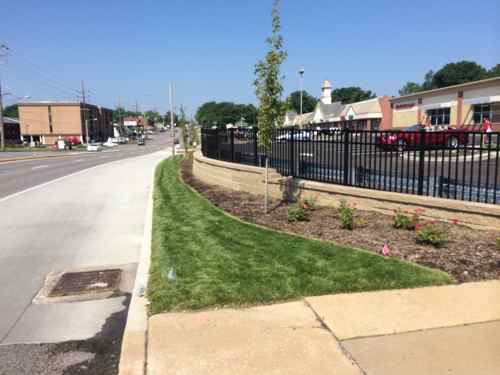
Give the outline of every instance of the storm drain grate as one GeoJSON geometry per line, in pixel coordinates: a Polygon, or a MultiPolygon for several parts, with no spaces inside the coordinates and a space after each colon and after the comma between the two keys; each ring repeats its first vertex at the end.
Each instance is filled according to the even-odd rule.
{"type": "Polygon", "coordinates": [[[121,277],[121,269],[109,269],[107,270],[76,272],[72,272],[64,273],[50,293],[48,297],[61,297],[73,295],[77,295],[91,293],[113,291],[118,289],[121,277]]]}

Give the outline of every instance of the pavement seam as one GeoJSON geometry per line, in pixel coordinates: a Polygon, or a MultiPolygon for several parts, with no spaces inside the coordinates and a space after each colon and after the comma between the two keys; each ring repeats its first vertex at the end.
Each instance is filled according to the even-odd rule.
{"type": "Polygon", "coordinates": [[[379,334],[359,336],[354,337],[341,340],[346,343],[347,341],[351,342],[364,339],[371,338],[387,337],[400,335],[405,334],[421,333],[423,332],[453,328],[465,327],[469,326],[499,322],[500,322],[500,319],[495,319],[491,320],[467,323],[444,326],[435,327],[404,331],[390,333],[384,334],[379,334]]]}
{"type": "Polygon", "coordinates": [[[344,347],[343,343],[329,327],[323,319],[307,300],[308,299],[303,299],[304,304],[312,311],[316,318],[320,323],[323,329],[327,330],[335,340],[345,357],[349,360],[358,368],[362,375],[369,375],[361,366],[358,362],[348,350],[348,349],[344,347]]]}
{"type": "MultiPolygon", "coordinates": [[[[35,298],[39,291],[39,289],[38,288],[34,295],[30,298],[29,302],[25,307],[21,313],[13,323],[6,333],[5,334],[0,340],[0,347],[4,342],[17,325],[19,322],[24,316],[26,312],[33,303],[32,302],[34,298],[35,298]]],[[[9,345],[11,344],[7,344],[5,345],[9,345]]],[[[17,345],[18,343],[14,344],[17,345]]]]}

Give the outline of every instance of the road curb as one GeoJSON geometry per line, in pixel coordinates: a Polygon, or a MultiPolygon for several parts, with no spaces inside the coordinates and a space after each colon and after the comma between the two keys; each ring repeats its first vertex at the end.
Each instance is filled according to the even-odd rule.
{"type": "Polygon", "coordinates": [[[149,301],[145,295],[149,277],[149,273],[151,253],[152,222],[153,218],[153,198],[155,183],[156,167],[153,175],[147,203],[143,241],[141,248],[141,253],[132,295],[129,307],[125,329],[123,335],[119,371],[119,375],[144,375],[146,372],[147,350],[148,320],[149,315],[148,312],[149,301]]]}

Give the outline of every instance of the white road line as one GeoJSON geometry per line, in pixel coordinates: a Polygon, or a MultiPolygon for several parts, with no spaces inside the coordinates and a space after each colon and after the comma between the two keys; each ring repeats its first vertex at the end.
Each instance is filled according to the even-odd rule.
{"type": "MultiPolygon", "coordinates": [[[[125,159],[116,160],[101,164],[91,167],[83,169],[74,173],[69,174],[32,187],[26,189],[12,194],[2,198],[0,198],[0,203],[16,197],[28,192],[39,189],[57,182],[63,180],[67,179],[74,176],[85,173],[92,170],[124,161],[125,159]]],[[[162,151],[159,151],[148,154],[147,156],[152,155],[162,151]]],[[[170,158],[171,154],[167,152],[165,156],[170,158]]]]}
{"type": "Polygon", "coordinates": [[[48,168],[50,166],[48,165],[42,165],[38,166],[35,166],[30,169],[33,170],[48,168]]]}
{"type": "Polygon", "coordinates": [[[75,160],[75,162],[82,162],[85,160],[83,159],[77,159],[79,160],[75,160]]]}
{"type": "Polygon", "coordinates": [[[107,158],[107,156],[101,156],[98,158],[103,159],[107,158]]]}

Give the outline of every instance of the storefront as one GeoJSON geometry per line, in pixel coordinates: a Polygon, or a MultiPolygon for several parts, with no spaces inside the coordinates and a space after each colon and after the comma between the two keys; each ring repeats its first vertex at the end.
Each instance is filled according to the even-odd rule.
{"type": "Polygon", "coordinates": [[[393,111],[393,128],[404,128],[419,123],[438,128],[457,127],[455,128],[466,127],[472,130],[480,130],[482,122],[486,117],[490,120],[494,131],[500,131],[500,77],[463,84],[407,95],[391,99],[391,104],[393,111]]]}

